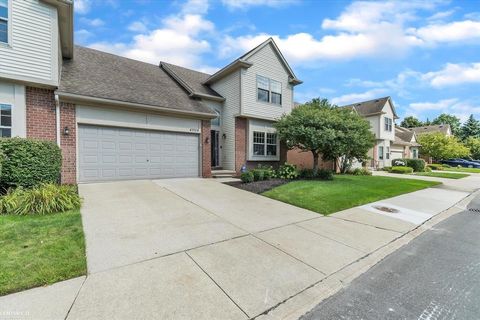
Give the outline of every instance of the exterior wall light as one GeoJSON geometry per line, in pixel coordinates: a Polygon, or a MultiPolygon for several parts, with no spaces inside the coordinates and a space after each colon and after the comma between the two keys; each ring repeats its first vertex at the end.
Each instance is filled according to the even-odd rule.
{"type": "Polygon", "coordinates": [[[63,131],[64,135],[67,136],[70,134],[70,131],[68,127],[65,127],[63,131]]]}

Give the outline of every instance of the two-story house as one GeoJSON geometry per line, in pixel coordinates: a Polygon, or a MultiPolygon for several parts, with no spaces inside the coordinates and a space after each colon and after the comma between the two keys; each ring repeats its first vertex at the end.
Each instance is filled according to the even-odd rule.
{"type": "Polygon", "coordinates": [[[395,140],[395,120],[398,119],[395,109],[390,97],[385,97],[383,98],[375,99],[344,106],[343,107],[351,109],[370,122],[371,130],[374,133],[376,140],[375,146],[369,151],[368,155],[372,162],[368,166],[372,168],[381,168],[387,166],[391,166],[391,154],[392,146],[395,140]]]}
{"type": "Polygon", "coordinates": [[[237,172],[245,165],[250,167],[263,162],[276,165],[287,151],[282,150],[273,125],[275,119],[290,111],[293,105],[293,87],[300,83],[273,40],[269,39],[212,75],[161,62],[158,66],[79,46],[73,45],[73,4],[69,0],[0,0],[0,127],[2,136],[16,136],[56,141],[61,147],[63,156],[62,179],[64,183],[153,178],[211,176],[211,169],[221,168],[237,172]]]}

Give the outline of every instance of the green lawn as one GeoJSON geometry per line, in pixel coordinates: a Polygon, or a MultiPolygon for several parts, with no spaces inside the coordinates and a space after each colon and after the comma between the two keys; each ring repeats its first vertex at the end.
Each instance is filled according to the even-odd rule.
{"type": "Polygon", "coordinates": [[[33,287],[45,285],[86,274],[86,262],[84,237],[79,209],[69,212],[40,216],[0,216],[0,259],[1,263],[0,274],[0,296],[33,287]]]}
{"type": "Polygon", "coordinates": [[[441,178],[456,179],[464,178],[469,176],[469,174],[457,173],[441,172],[435,171],[437,172],[421,172],[415,173],[415,175],[420,176],[437,177],[441,178]]]}
{"type": "Polygon", "coordinates": [[[480,173],[480,169],[476,168],[469,168],[459,167],[461,168],[455,167],[451,167],[447,168],[443,168],[444,171],[462,172],[471,173],[480,173]]]}
{"type": "Polygon", "coordinates": [[[320,213],[326,215],[349,208],[410,192],[441,184],[438,182],[375,176],[366,176],[336,175],[333,181],[302,180],[290,182],[263,193],[265,196],[320,213]]]}

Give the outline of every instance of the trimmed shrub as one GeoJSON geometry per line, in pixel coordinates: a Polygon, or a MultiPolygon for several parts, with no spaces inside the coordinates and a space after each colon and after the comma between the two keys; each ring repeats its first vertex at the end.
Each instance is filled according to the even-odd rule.
{"type": "Polygon", "coordinates": [[[422,159],[395,159],[393,160],[392,161],[392,166],[398,166],[409,167],[413,168],[414,172],[423,172],[425,168],[425,161],[422,159]]]}
{"type": "Polygon", "coordinates": [[[423,172],[425,169],[425,161],[422,159],[406,159],[407,163],[407,166],[413,168],[414,172],[423,172]]]}
{"type": "Polygon", "coordinates": [[[25,189],[21,187],[14,189],[10,189],[5,195],[0,198],[0,214],[7,215],[42,215],[52,213],[57,213],[80,208],[81,204],[81,200],[78,194],[76,186],[70,185],[43,184],[31,189],[25,189]]]}
{"type": "Polygon", "coordinates": [[[350,174],[360,176],[367,176],[372,175],[372,172],[367,169],[363,168],[356,168],[352,170],[347,173],[350,174]]]}
{"type": "Polygon", "coordinates": [[[283,179],[294,179],[298,177],[298,172],[296,166],[292,164],[284,163],[286,164],[281,165],[278,170],[277,173],[277,177],[283,179]]]}
{"type": "Polygon", "coordinates": [[[429,168],[433,170],[442,170],[444,169],[444,165],[440,164],[429,164],[428,163],[427,168],[429,168]]]}
{"type": "Polygon", "coordinates": [[[260,181],[264,180],[264,170],[262,169],[255,169],[251,171],[253,175],[254,179],[254,181],[260,181]]]}
{"type": "Polygon", "coordinates": [[[388,173],[391,169],[391,167],[390,166],[384,166],[384,167],[380,169],[383,171],[387,171],[388,173]]]}
{"type": "Polygon", "coordinates": [[[243,183],[249,183],[254,181],[254,177],[253,172],[249,171],[241,174],[240,178],[243,183]]]}
{"type": "Polygon", "coordinates": [[[423,171],[428,172],[432,172],[432,169],[429,167],[425,167],[425,170],[423,171]]]}
{"type": "Polygon", "coordinates": [[[314,173],[314,171],[315,170],[311,169],[304,168],[299,171],[299,177],[303,179],[312,179],[316,177],[314,173]]]}
{"type": "Polygon", "coordinates": [[[413,168],[409,167],[399,166],[395,166],[390,169],[391,174],[392,173],[407,174],[413,173],[413,168]]]}
{"type": "Polygon", "coordinates": [[[3,188],[18,187],[30,188],[45,183],[56,183],[59,181],[62,158],[60,149],[55,142],[18,138],[0,138],[0,149],[3,155],[2,168],[0,178],[0,184],[3,188]]]}
{"type": "Polygon", "coordinates": [[[408,159],[393,159],[391,163],[392,163],[392,166],[401,166],[405,167],[407,166],[407,162],[406,160],[408,159]]]}
{"type": "Polygon", "coordinates": [[[317,177],[322,180],[333,180],[334,178],[333,172],[332,170],[324,169],[319,169],[317,173],[317,177]]]}
{"type": "Polygon", "coordinates": [[[268,180],[275,177],[275,171],[272,166],[263,165],[259,164],[257,167],[257,169],[263,170],[264,176],[264,180],[268,180]]]}

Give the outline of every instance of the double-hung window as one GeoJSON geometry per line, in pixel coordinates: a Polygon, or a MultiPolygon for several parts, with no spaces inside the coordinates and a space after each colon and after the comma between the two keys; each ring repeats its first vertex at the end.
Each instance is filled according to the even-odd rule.
{"type": "Polygon", "coordinates": [[[12,115],[11,111],[12,109],[11,105],[5,104],[0,104],[0,137],[11,137],[12,119],[11,120],[12,115]]]}
{"type": "Polygon", "coordinates": [[[260,101],[280,105],[282,104],[282,86],[280,82],[261,76],[257,76],[257,100],[260,101]]]}
{"type": "Polygon", "coordinates": [[[379,154],[378,155],[379,160],[383,160],[384,158],[384,148],[383,146],[379,146],[378,151],[379,154]]]}
{"type": "Polygon", "coordinates": [[[392,132],[393,128],[393,120],[391,118],[385,117],[385,131],[392,132]]]}
{"type": "Polygon", "coordinates": [[[8,0],[0,0],[0,43],[8,43],[8,24],[9,20],[8,11],[8,0]]]}
{"type": "Polygon", "coordinates": [[[253,131],[253,156],[265,156],[269,157],[276,156],[278,147],[277,142],[277,134],[275,133],[264,132],[258,131],[253,131]]]}
{"type": "Polygon", "coordinates": [[[390,147],[386,147],[386,158],[387,160],[390,159],[390,147]]]}

